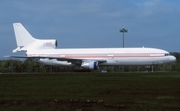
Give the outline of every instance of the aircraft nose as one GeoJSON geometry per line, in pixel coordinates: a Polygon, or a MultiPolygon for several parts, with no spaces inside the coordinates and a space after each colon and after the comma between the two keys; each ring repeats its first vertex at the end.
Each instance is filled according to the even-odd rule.
{"type": "Polygon", "coordinates": [[[170,58],[171,63],[172,62],[176,61],[176,57],[172,56],[170,58]]]}

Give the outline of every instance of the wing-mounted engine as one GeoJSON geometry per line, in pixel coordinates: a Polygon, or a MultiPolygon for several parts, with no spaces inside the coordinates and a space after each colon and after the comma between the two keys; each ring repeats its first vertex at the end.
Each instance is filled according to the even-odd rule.
{"type": "Polygon", "coordinates": [[[98,70],[99,69],[98,62],[96,61],[84,61],[83,63],[82,61],[81,67],[85,69],[94,70],[98,70]]]}

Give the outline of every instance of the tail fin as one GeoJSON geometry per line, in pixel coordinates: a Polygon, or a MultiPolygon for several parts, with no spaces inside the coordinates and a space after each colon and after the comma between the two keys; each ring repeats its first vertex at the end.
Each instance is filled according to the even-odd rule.
{"type": "Polygon", "coordinates": [[[21,23],[13,23],[13,26],[15,34],[17,46],[17,48],[13,50],[13,53],[21,51],[26,51],[31,48],[32,49],[38,48],[40,49],[55,48],[57,47],[57,40],[51,39],[53,40],[43,40],[34,38],[24,27],[21,23]]]}
{"type": "Polygon", "coordinates": [[[17,48],[13,50],[13,52],[22,51],[23,47],[28,46],[26,45],[30,44],[36,40],[36,39],[31,36],[31,35],[24,27],[21,23],[13,23],[13,26],[16,39],[17,47],[17,48]]]}

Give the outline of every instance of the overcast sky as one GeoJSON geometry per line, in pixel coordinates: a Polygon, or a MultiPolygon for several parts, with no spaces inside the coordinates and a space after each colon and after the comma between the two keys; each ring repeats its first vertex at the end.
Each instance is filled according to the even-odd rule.
{"type": "Polygon", "coordinates": [[[0,57],[7,55],[12,55],[12,50],[16,48],[16,43],[13,30],[12,23],[18,22],[22,23],[27,30],[35,37],[41,39],[58,39],[58,48],[85,48],[96,47],[100,48],[111,47],[122,47],[122,35],[119,31],[123,26],[128,29],[128,33],[125,33],[125,47],[151,47],[158,48],[166,50],[170,52],[180,52],[180,0],[33,0],[0,0],[0,52],[1,50],[0,57]]]}

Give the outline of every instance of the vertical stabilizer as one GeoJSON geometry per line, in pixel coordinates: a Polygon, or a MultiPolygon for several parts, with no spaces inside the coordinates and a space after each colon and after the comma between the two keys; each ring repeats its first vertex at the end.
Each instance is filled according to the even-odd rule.
{"type": "Polygon", "coordinates": [[[27,46],[35,41],[36,39],[31,36],[31,35],[24,27],[21,23],[13,23],[13,26],[16,40],[17,46],[17,48],[13,50],[13,52],[22,51],[26,51],[23,49],[26,45],[27,46]]]}
{"type": "Polygon", "coordinates": [[[17,48],[13,50],[13,54],[14,52],[25,51],[26,51],[30,49],[53,49],[57,47],[57,40],[53,39],[37,39],[31,36],[31,35],[24,27],[21,23],[13,23],[13,24],[15,35],[17,46],[17,48]]]}
{"type": "Polygon", "coordinates": [[[21,23],[13,23],[14,30],[16,39],[16,42],[18,47],[22,47],[27,45],[35,41],[36,39],[31,36],[31,35],[24,27],[21,23]]]}

